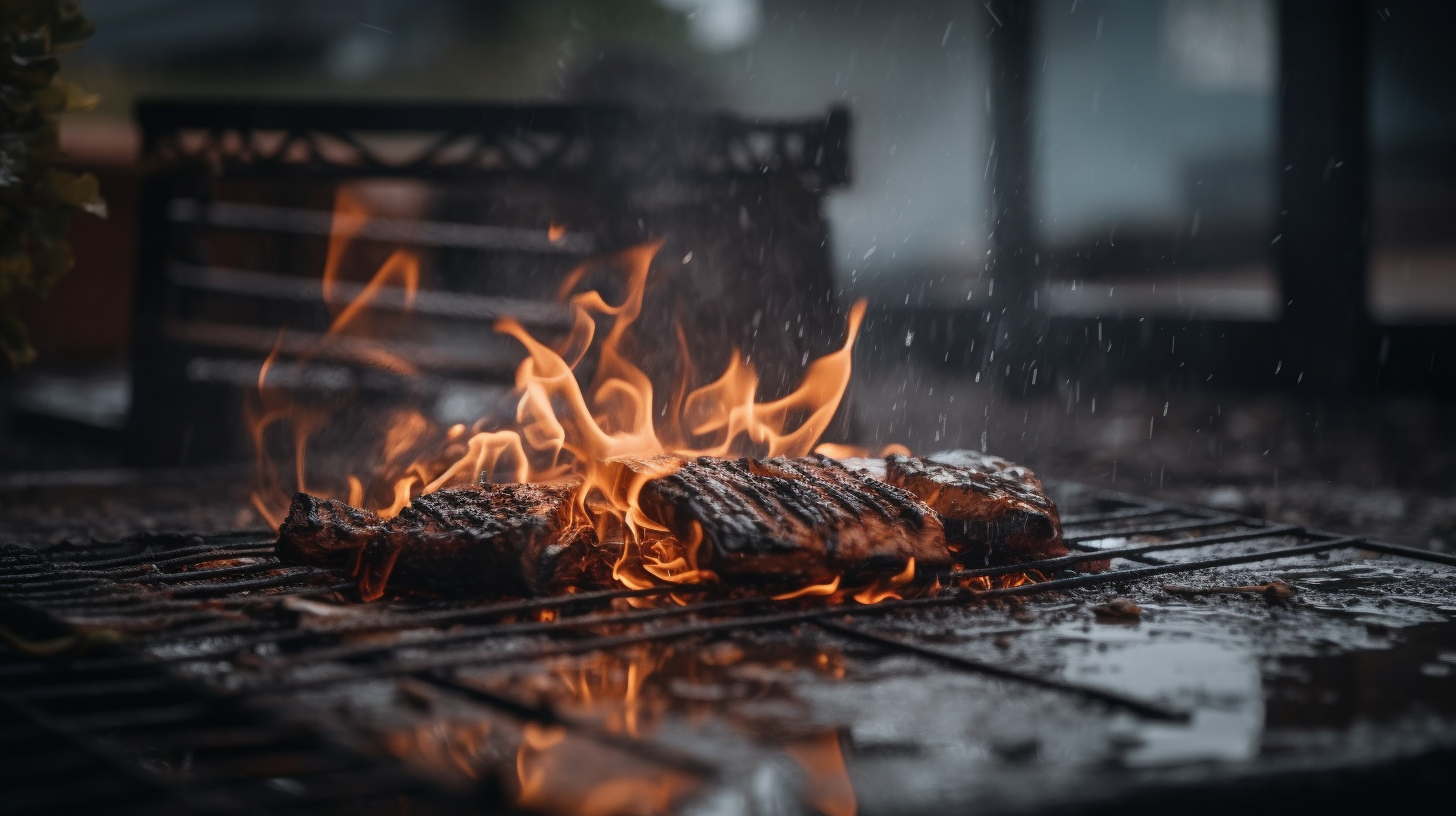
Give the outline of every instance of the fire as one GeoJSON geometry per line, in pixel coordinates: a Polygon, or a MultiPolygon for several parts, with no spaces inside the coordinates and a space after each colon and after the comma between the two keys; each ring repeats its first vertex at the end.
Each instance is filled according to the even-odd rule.
{"type": "MultiPolygon", "coordinates": [[[[804,456],[814,450],[836,411],[850,380],[852,349],[866,313],[862,299],[850,308],[843,345],[809,364],[797,389],[776,399],[763,399],[754,365],[735,352],[718,378],[692,389],[699,376],[682,342],[681,378],[671,394],[660,400],[648,375],[631,360],[635,329],[660,242],[627,249],[574,270],[561,289],[574,317],[570,331],[557,343],[544,342],[512,318],[500,319],[494,329],[517,340],[525,352],[514,379],[518,398],[513,427],[457,426],[443,432],[416,411],[397,412],[384,430],[368,473],[349,473],[333,485],[309,472],[306,453],[311,439],[330,425],[331,411],[292,403],[267,381],[279,349],[265,361],[249,417],[258,458],[253,505],[274,525],[281,523],[290,497],[283,484],[368,508],[382,518],[393,517],[416,496],[475,479],[480,473],[504,482],[580,480],[574,509],[581,523],[594,525],[602,540],[621,541],[613,575],[628,587],[711,581],[717,577],[701,564],[702,529],[680,542],[639,506],[642,485],[676,467],[667,457],[656,471],[631,472],[620,464],[625,456],[642,461],[668,452],[677,456],[804,456]],[[614,270],[622,275],[624,297],[612,304],[598,291],[580,288],[590,274],[614,270]],[[281,438],[292,444],[292,480],[284,480],[266,442],[281,438]],[[596,373],[585,387],[577,372],[589,359],[596,373]]],[[[370,312],[386,302],[407,312],[416,299],[421,273],[418,256],[401,249],[390,254],[363,286],[343,284],[352,241],[371,216],[355,197],[339,192],[322,281],[322,297],[334,315],[319,349],[345,338],[368,341],[370,312]]],[[[403,376],[416,376],[417,367],[378,344],[365,344],[355,358],[403,376]]],[[[831,588],[807,587],[798,596],[838,592],[837,581],[831,588]]],[[[564,227],[553,224],[547,234],[555,241],[564,236],[564,227]]]]}
{"type": "Polygon", "coordinates": [[[841,577],[837,576],[827,583],[811,585],[789,592],[773,596],[772,600],[787,600],[802,597],[831,596],[838,592],[841,577]]]}
{"type": "MultiPolygon", "coordinates": [[[[484,476],[502,482],[578,482],[573,509],[576,523],[594,527],[601,541],[619,543],[611,573],[624,587],[635,588],[716,581],[717,577],[705,559],[703,530],[695,525],[682,541],[640,505],[644,485],[671,472],[682,457],[713,456],[798,457],[817,451],[839,458],[869,453],[859,448],[821,441],[849,385],[854,344],[866,314],[863,299],[850,308],[842,345],[808,364],[798,388],[778,398],[764,398],[754,366],[736,351],[714,380],[695,369],[683,332],[679,331],[679,375],[669,394],[655,394],[652,380],[632,359],[653,263],[661,242],[633,247],[582,265],[566,277],[559,294],[571,309],[572,325],[563,338],[548,343],[511,318],[499,319],[494,330],[517,340],[525,353],[515,373],[516,411],[510,427],[491,427],[489,419],[443,429],[415,410],[400,410],[386,419],[365,468],[323,478],[309,469],[309,445],[320,433],[352,430],[339,424],[337,406],[295,402],[269,379],[280,366],[283,333],[259,371],[257,394],[247,411],[258,461],[252,504],[273,525],[281,524],[293,489],[346,500],[383,518],[393,517],[418,496],[484,476]],[[622,296],[614,303],[584,283],[606,273],[620,276],[622,296]],[[583,384],[583,370],[593,370],[592,381],[583,384]]],[[[333,318],[304,363],[348,341],[351,358],[407,378],[419,375],[416,366],[376,341],[386,307],[407,316],[416,299],[422,272],[418,255],[394,249],[363,283],[348,283],[352,242],[371,216],[346,189],[338,194],[320,293],[333,318]]],[[[840,576],[776,596],[779,600],[819,597],[831,602],[875,603],[929,591],[909,560],[898,574],[857,586],[844,586],[840,576]]],[[[363,597],[381,596],[390,574],[387,568],[374,575],[360,576],[363,597]]],[[[903,446],[890,445],[879,453],[909,453],[903,446]]],[[[553,224],[552,236],[565,234],[553,224]]]]}
{"type": "Polygon", "coordinates": [[[1010,588],[1032,583],[1038,583],[1048,580],[1047,576],[1038,570],[1034,569],[1029,569],[1024,572],[1001,575],[994,578],[986,576],[970,576],[957,578],[955,582],[960,587],[976,591],[1010,588]]]}
{"type": "Polygon", "coordinates": [[[911,556],[903,570],[899,573],[886,579],[878,580],[853,596],[856,601],[863,604],[876,604],[886,600],[903,598],[899,590],[915,579],[915,559],[911,556]]]}

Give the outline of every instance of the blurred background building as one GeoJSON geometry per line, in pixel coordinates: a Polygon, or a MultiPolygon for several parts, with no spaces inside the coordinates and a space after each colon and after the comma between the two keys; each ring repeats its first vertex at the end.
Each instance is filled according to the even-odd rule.
{"type": "MultiPolygon", "coordinates": [[[[121,433],[129,397],[126,375],[136,254],[139,136],[131,108],[141,98],[613,102],[652,108],[726,110],[751,119],[818,116],[837,103],[852,111],[851,184],[830,191],[824,203],[837,297],[867,295],[884,315],[856,380],[857,428],[874,441],[974,445],[1061,466],[1065,475],[1164,488],[1171,472],[1278,486],[1281,440],[1289,440],[1283,478],[1325,479],[1337,465],[1339,445],[1323,435],[1308,403],[1270,408],[1247,390],[1302,385],[1302,369],[1266,366],[1283,381],[1242,383],[1242,397],[1222,392],[1211,367],[1194,377],[1177,374],[1179,350],[1129,391],[1118,377],[1061,375],[1042,403],[1016,403],[1024,389],[984,390],[982,355],[924,328],[926,318],[998,309],[990,282],[1007,247],[997,242],[998,96],[994,45],[1018,4],[871,0],[499,0],[262,1],[92,0],[83,5],[99,29],[85,49],[67,57],[64,74],[102,97],[97,111],[69,116],[62,133],[73,164],[98,172],[113,216],[75,222],[78,267],[49,300],[24,306],[42,362],[9,380],[12,413],[23,418],[0,467],[111,462],[85,446],[121,433]],[[1252,459],[1236,466],[1222,443],[1194,467],[1199,422],[1237,442],[1252,459]],[[72,459],[35,434],[59,416],[72,459]],[[1147,426],[1184,423],[1165,451],[1147,426]],[[932,394],[957,396],[952,418],[932,394]]],[[[1289,306],[1278,279],[1281,247],[1280,47],[1283,4],[1273,0],[1039,0],[1029,4],[1026,195],[1038,308],[1053,318],[1273,324],[1289,306]]],[[[1393,0],[1358,4],[1367,51],[1368,216],[1367,303],[1375,326],[1448,327],[1456,323],[1456,64],[1445,41],[1456,20],[1451,4],[1393,0]]],[[[1444,402],[1410,407],[1410,397],[1449,390],[1438,374],[1447,346],[1411,348],[1377,330],[1373,354],[1431,355],[1429,380],[1408,376],[1396,402],[1368,403],[1399,442],[1378,434],[1368,450],[1420,450],[1420,485],[1449,484],[1452,472],[1444,402]]],[[[1333,155],[1319,171],[1326,181],[1353,170],[1333,155]]],[[[1381,474],[1403,469],[1382,453],[1381,474]]]]}

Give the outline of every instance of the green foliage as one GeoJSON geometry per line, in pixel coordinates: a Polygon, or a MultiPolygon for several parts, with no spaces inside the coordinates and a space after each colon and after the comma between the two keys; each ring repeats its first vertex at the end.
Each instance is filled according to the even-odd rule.
{"type": "Polygon", "coordinates": [[[28,291],[44,297],[75,262],[65,235],[71,213],[78,210],[105,218],[107,210],[94,175],[70,173],[52,166],[61,156],[58,134],[58,116],[65,111],[94,107],[97,98],[58,78],[59,54],[81,46],[95,28],[72,0],[0,0],[0,352],[13,368],[35,357],[24,326],[13,312],[12,299],[17,292],[28,291]]]}

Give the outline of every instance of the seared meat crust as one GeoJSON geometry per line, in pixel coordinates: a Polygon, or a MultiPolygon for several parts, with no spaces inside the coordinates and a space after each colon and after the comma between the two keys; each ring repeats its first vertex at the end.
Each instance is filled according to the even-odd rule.
{"type": "Polygon", "coordinates": [[[1066,554],[1056,507],[1043,490],[1041,483],[1030,470],[1002,459],[971,451],[949,451],[926,457],[891,455],[885,459],[885,481],[912,493],[934,509],[942,519],[952,548],[969,560],[1049,558],[1066,554]]]}
{"type": "Polygon", "coordinates": [[[662,457],[647,461],[626,459],[616,461],[629,472],[655,476],[642,486],[640,500],[643,511],[685,541],[694,535],[693,524],[701,528],[705,546],[699,562],[725,578],[782,578],[786,580],[826,582],[836,576],[901,569],[912,556],[920,567],[947,569],[951,562],[940,521],[931,510],[906,491],[843,467],[833,460],[817,455],[797,459],[733,460],[704,457],[674,462],[662,457]]]}
{"type": "Polygon", "coordinates": [[[600,583],[611,568],[597,548],[591,527],[571,521],[571,506],[575,484],[478,484],[444,489],[417,498],[394,518],[383,522],[373,514],[335,501],[297,494],[280,530],[279,553],[285,560],[347,569],[358,578],[361,596],[371,600],[381,596],[386,589],[444,594],[544,594],[582,583],[600,583]]]}

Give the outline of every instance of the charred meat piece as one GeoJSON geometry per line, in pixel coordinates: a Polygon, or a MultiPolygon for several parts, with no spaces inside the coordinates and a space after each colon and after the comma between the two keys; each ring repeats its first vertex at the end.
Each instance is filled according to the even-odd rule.
{"type": "Polygon", "coordinates": [[[936,452],[924,458],[946,466],[964,468],[975,472],[1006,477],[1014,480],[1026,487],[1039,493],[1045,492],[1040,480],[1030,469],[1002,458],[977,451],[961,449],[936,452]]]}
{"type": "Polygon", "coordinates": [[[952,563],[940,521],[932,511],[909,493],[818,455],[804,458],[748,459],[729,460],[706,457],[683,461],[661,456],[651,460],[617,460],[629,473],[650,477],[641,488],[640,506],[649,517],[667,527],[681,541],[695,537],[694,524],[700,528],[704,545],[698,561],[725,579],[778,577],[788,581],[827,582],[836,576],[900,570],[912,556],[918,566],[944,570],[952,563]]]}
{"type": "Polygon", "coordinates": [[[890,484],[907,490],[933,508],[943,521],[950,546],[958,553],[963,564],[995,560],[1048,558],[1067,554],[1055,505],[1043,491],[1041,483],[1030,470],[998,458],[971,451],[950,451],[926,457],[891,455],[884,460],[884,479],[890,484]]]}
{"type": "Polygon", "coordinates": [[[386,591],[425,591],[432,594],[545,594],[581,584],[602,583],[610,573],[610,562],[596,549],[593,529],[570,519],[575,484],[476,484],[440,490],[417,498],[394,518],[384,521],[373,514],[335,501],[297,494],[280,531],[278,550],[284,560],[346,569],[358,578],[361,597],[371,601],[386,591]]]}

